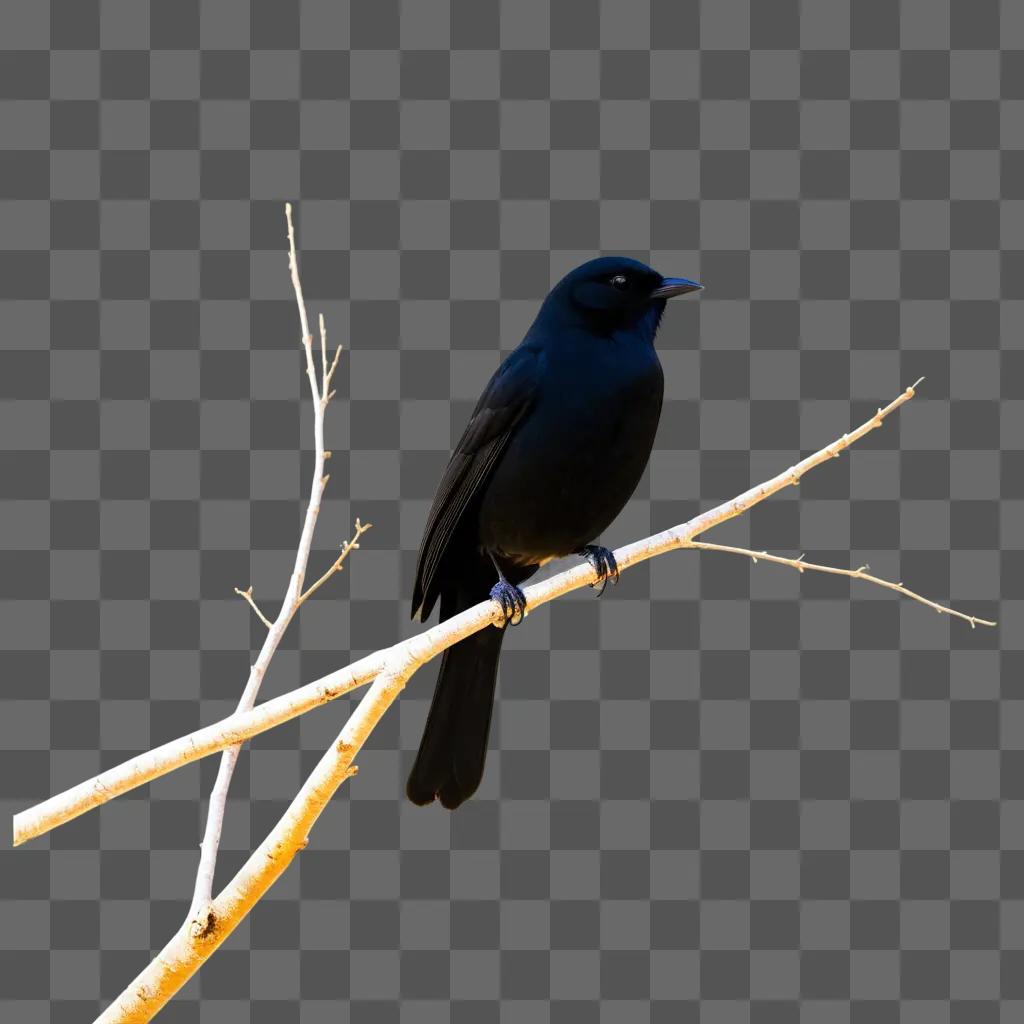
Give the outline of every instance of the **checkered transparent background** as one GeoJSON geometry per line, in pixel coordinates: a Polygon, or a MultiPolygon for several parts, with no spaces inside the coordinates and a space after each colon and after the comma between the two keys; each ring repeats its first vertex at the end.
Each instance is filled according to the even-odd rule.
{"type": "MultiPolygon", "coordinates": [[[[284,200],[296,201],[306,296],[347,350],[327,425],[332,477],[312,561],[323,566],[357,514],[375,525],[350,568],[304,608],[275,661],[265,692],[274,695],[409,633],[408,599],[419,532],[448,450],[499,355],[517,343],[551,281],[597,251],[625,252],[707,283],[702,297],[672,304],[658,339],[669,390],[651,470],[605,540],[611,545],[677,523],[831,440],[923,374],[922,394],[880,431],[714,538],[876,571],[1002,624],[997,632],[971,628],[869,587],[719,556],[672,555],[631,571],[599,603],[588,590],[540,610],[507,638],[491,756],[481,793],[456,814],[412,808],[401,795],[435,675],[423,670],[390,713],[287,876],[159,1019],[169,1021],[780,1022],[998,1022],[1024,1012],[1024,657],[1024,7],[1012,0],[650,0],[451,0],[208,0],[5,0],[0,7],[0,654],[0,802],[5,816],[136,752],[223,716],[234,705],[262,628],[231,589],[251,582],[268,611],[285,586],[311,469],[309,416],[286,266],[284,200]]],[[[91,1020],[166,940],[186,911],[214,758],[137,791],[0,859],[0,985],[7,1018],[21,1022],[91,1020]]],[[[347,713],[346,700],[258,738],[239,763],[221,859],[225,879],[273,823],[347,713]]]]}

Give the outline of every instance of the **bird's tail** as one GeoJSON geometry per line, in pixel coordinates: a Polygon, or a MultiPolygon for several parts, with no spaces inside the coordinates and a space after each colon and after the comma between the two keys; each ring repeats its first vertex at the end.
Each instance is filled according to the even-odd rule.
{"type": "MultiPolygon", "coordinates": [[[[483,774],[495,693],[498,663],[504,629],[487,627],[445,650],[419,749],[407,782],[406,794],[416,805],[426,805],[438,797],[445,808],[455,809],[478,789],[483,774]]],[[[479,596],[464,603],[442,597],[441,620],[479,601],[479,596]]]]}

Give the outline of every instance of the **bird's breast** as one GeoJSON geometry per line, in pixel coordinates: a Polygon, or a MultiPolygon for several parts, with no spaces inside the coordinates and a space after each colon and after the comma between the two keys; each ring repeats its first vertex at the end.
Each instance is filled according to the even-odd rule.
{"type": "Polygon", "coordinates": [[[599,346],[574,360],[552,360],[535,402],[514,435],[485,487],[480,510],[480,536],[484,545],[536,563],[562,556],[595,539],[614,519],[634,491],[648,461],[661,411],[663,378],[658,359],[649,345],[646,352],[628,352],[599,346]]]}

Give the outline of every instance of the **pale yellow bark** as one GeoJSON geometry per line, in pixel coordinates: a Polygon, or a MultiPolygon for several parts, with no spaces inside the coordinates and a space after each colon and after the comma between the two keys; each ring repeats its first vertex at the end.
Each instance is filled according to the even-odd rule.
{"type": "Polygon", "coordinates": [[[223,891],[210,903],[202,922],[186,921],[156,957],[101,1014],[96,1024],[106,1024],[149,1021],[173,997],[239,924],[258,901],[285,871],[297,853],[307,845],[309,831],[339,786],[356,771],[352,761],[379,720],[401,690],[417,663],[396,658],[393,665],[381,673],[365,695],[333,745],[329,748],[290,805],[288,810],[223,891]]]}

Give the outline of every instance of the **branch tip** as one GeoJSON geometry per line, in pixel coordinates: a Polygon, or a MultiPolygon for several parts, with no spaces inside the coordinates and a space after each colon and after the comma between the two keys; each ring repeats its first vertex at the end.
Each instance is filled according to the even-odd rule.
{"type": "Polygon", "coordinates": [[[329,368],[325,367],[325,383],[329,384],[337,368],[343,346],[339,345],[336,350],[334,357],[329,368]]]}

